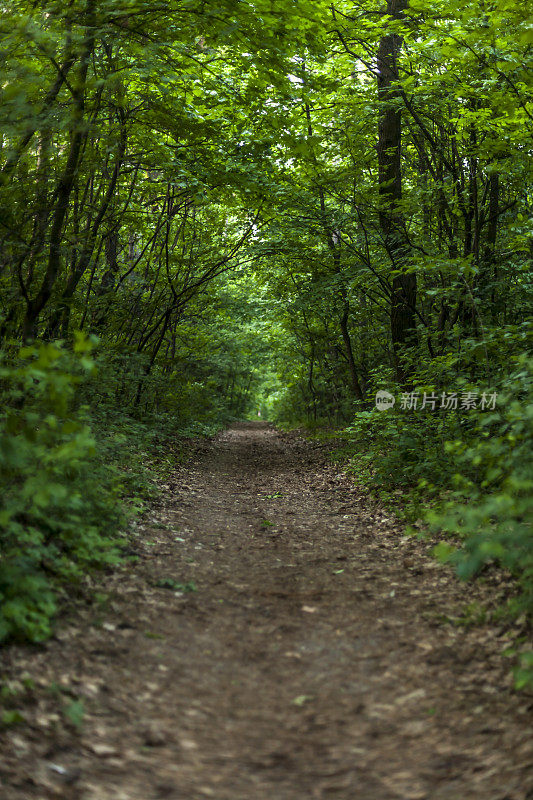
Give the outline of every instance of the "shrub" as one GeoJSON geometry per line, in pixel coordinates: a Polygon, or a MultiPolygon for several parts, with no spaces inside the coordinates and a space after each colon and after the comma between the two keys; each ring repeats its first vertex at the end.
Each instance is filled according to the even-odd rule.
{"type": "Polygon", "coordinates": [[[115,535],[124,519],[118,496],[117,472],[97,458],[95,439],[85,409],[71,410],[77,386],[95,369],[91,356],[92,340],[78,335],[72,353],[59,343],[41,343],[23,348],[11,362],[4,356],[0,369],[1,389],[5,409],[0,417],[0,482],[2,493],[0,512],[0,641],[18,636],[38,641],[50,634],[50,619],[56,608],[56,588],[60,582],[78,582],[89,568],[117,562],[118,556],[115,535]]]}

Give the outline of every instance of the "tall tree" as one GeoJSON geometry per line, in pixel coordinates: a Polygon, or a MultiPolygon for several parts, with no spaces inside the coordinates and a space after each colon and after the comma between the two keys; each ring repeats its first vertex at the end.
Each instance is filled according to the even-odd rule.
{"type": "MultiPolygon", "coordinates": [[[[414,343],[416,334],[416,304],[417,284],[416,275],[409,263],[410,250],[405,235],[405,221],[401,206],[402,194],[402,104],[399,65],[399,57],[403,39],[394,29],[381,36],[377,56],[377,75],[379,110],[378,133],[379,197],[379,219],[385,247],[392,263],[391,326],[391,339],[394,352],[397,377],[401,382],[406,380],[406,370],[401,348],[414,343]]],[[[406,6],[406,0],[387,0],[387,15],[393,21],[401,20],[406,6]]]]}

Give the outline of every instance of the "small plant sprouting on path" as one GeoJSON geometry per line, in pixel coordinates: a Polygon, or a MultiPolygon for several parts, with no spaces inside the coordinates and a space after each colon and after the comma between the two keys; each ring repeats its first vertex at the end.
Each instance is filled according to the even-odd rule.
{"type": "Polygon", "coordinates": [[[190,581],[190,582],[183,583],[171,578],[165,577],[156,580],[153,585],[158,588],[162,588],[184,593],[191,592],[196,592],[197,588],[194,582],[190,581]]]}

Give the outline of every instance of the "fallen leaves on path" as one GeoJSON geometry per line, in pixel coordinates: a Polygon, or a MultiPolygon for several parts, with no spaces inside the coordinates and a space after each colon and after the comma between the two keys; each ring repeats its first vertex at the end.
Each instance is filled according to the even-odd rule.
{"type": "Polygon", "coordinates": [[[325,448],[261,424],[238,425],[210,442],[200,443],[189,463],[166,482],[163,501],[132,529],[132,546],[140,561],[104,577],[90,605],[79,599],[59,622],[55,638],[39,647],[6,647],[3,656],[4,685],[11,686],[10,709],[22,719],[0,733],[0,795],[3,800],[150,800],[154,798],[236,800],[398,800],[531,800],[533,792],[532,698],[512,692],[504,651],[524,628],[463,623],[466,603],[499,603],[507,590],[500,578],[467,587],[431,558],[429,545],[404,535],[401,525],[328,461],[325,448]]]}

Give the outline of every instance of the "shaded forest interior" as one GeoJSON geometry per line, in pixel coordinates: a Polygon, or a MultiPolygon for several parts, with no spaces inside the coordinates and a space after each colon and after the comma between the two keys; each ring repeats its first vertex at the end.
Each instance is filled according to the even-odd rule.
{"type": "MultiPolygon", "coordinates": [[[[154,478],[166,476],[177,458],[167,442],[213,434],[237,418],[261,418],[341,439],[346,469],[421,530],[439,531],[436,557],[454,564],[465,580],[496,566],[515,578],[517,587],[498,614],[527,620],[533,607],[532,485],[531,222],[532,32],[526,3],[401,0],[327,3],[308,0],[198,2],[194,0],[13,0],[0,4],[1,67],[0,105],[0,439],[0,640],[45,640],[59,602],[94,569],[128,558],[127,519],[146,510],[155,497],[154,478]],[[382,408],[375,405],[377,391],[387,392],[382,408]]],[[[519,650],[514,663],[516,686],[532,685],[533,653],[519,650]]]]}

